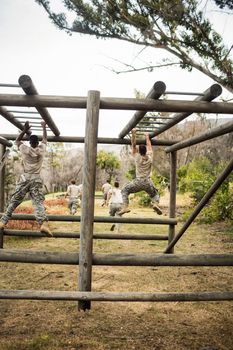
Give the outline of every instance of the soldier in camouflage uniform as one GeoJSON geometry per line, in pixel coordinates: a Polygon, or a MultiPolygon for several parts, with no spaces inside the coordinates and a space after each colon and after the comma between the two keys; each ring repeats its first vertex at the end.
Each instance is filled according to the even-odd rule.
{"type": "Polygon", "coordinates": [[[18,136],[16,140],[16,144],[22,156],[23,169],[24,171],[11,198],[5,213],[0,220],[0,229],[4,228],[11,217],[13,212],[23,200],[27,192],[30,195],[35,212],[36,219],[40,226],[40,231],[49,236],[53,236],[48,226],[47,218],[45,214],[45,208],[43,204],[44,200],[43,187],[43,182],[40,176],[40,173],[46,149],[47,140],[46,123],[42,121],[43,134],[42,141],[40,144],[37,136],[32,134],[29,139],[30,146],[25,145],[22,141],[23,137],[30,129],[29,122],[27,121],[24,126],[24,128],[18,136]]]}
{"type": "Polygon", "coordinates": [[[122,210],[117,214],[121,215],[130,212],[130,210],[128,207],[129,201],[129,197],[128,199],[130,193],[135,193],[141,191],[147,192],[151,199],[153,208],[160,216],[163,213],[156,203],[159,201],[159,195],[158,191],[155,187],[150,177],[152,169],[152,147],[150,139],[148,133],[145,134],[146,138],[146,145],[142,144],[138,146],[140,147],[137,150],[136,141],[136,129],[132,129],[132,142],[131,140],[132,147],[132,154],[134,158],[136,166],[136,178],[132,181],[124,186],[121,192],[123,200],[123,205],[122,210]]]}
{"type": "Polygon", "coordinates": [[[82,193],[82,184],[78,185],[76,185],[76,181],[75,180],[71,180],[71,182],[69,186],[67,187],[67,191],[65,195],[65,199],[68,195],[69,196],[69,200],[68,207],[70,211],[70,214],[75,215],[76,211],[77,213],[77,208],[80,207],[81,203],[82,193]]]}

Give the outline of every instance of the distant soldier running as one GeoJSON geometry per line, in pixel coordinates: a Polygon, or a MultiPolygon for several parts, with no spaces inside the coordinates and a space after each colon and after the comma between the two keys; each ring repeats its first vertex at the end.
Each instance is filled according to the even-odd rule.
{"type": "Polygon", "coordinates": [[[76,185],[76,181],[75,180],[71,180],[71,184],[67,187],[67,191],[65,195],[65,197],[69,196],[69,200],[68,207],[70,211],[70,214],[75,215],[76,211],[77,213],[77,208],[80,206],[82,194],[82,184],[78,185],[76,185]]]}
{"type": "Polygon", "coordinates": [[[21,176],[4,215],[2,217],[0,221],[0,229],[4,228],[11,217],[13,212],[21,203],[28,192],[30,195],[34,209],[36,219],[40,226],[40,231],[51,237],[52,234],[48,226],[48,221],[45,213],[43,187],[43,182],[40,176],[43,160],[45,155],[47,140],[46,124],[43,120],[41,123],[43,131],[42,142],[39,144],[38,136],[32,134],[29,138],[30,147],[22,142],[23,137],[30,129],[28,120],[25,124],[23,129],[16,139],[16,144],[22,156],[22,163],[24,171],[21,176]]]}
{"type": "MultiPolygon", "coordinates": [[[[111,201],[109,211],[110,216],[122,217],[119,214],[120,210],[121,212],[123,202],[122,197],[121,191],[119,187],[119,182],[117,181],[114,182],[114,187],[108,191],[107,201],[107,205],[111,199],[111,201]]],[[[113,230],[114,232],[115,226],[118,233],[120,232],[121,223],[116,223],[118,224],[113,224],[110,229],[112,232],[113,230]]]]}
{"type": "Polygon", "coordinates": [[[107,180],[106,183],[104,183],[102,187],[103,197],[103,201],[101,205],[102,207],[106,205],[107,205],[107,198],[109,190],[113,188],[112,187],[110,183],[110,180],[107,180]]]}
{"type": "Polygon", "coordinates": [[[152,147],[149,135],[145,132],[146,140],[146,145],[140,144],[138,150],[136,144],[136,129],[132,129],[132,138],[131,142],[132,148],[132,154],[134,158],[136,167],[136,178],[129,183],[124,186],[121,192],[123,200],[123,205],[122,209],[119,213],[119,215],[130,212],[130,209],[128,208],[129,200],[129,194],[134,193],[141,191],[147,192],[151,199],[153,206],[153,208],[160,216],[162,213],[161,209],[155,203],[159,201],[159,195],[158,191],[155,187],[151,179],[152,163],[152,147]]]}

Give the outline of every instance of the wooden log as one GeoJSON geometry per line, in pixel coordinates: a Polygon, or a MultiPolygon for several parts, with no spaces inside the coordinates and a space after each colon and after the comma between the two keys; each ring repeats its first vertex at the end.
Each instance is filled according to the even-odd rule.
{"type": "Polygon", "coordinates": [[[233,169],[233,158],[228,165],[222,172],[219,176],[215,181],[196,207],[176,236],[174,238],[168,245],[168,246],[164,252],[164,253],[168,253],[174,246],[182,236],[200,212],[217,190],[232,171],[233,169]]]}
{"type": "MultiPolygon", "coordinates": [[[[175,225],[177,224],[177,220],[172,218],[165,218],[167,219],[160,218],[154,217],[156,218],[141,218],[113,217],[108,217],[102,216],[104,217],[95,216],[94,218],[94,222],[103,223],[121,223],[136,224],[134,223],[143,224],[153,224],[166,225],[171,224],[175,225]]],[[[51,221],[77,222],[80,222],[81,218],[81,216],[68,215],[47,215],[48,220],[51,221]]],[[[35,220],[35,216],[32,214],[13,214],[11,218],[11,220],[35,220]]],[[[4,215],[0,212],[0,216],[4,215]]]]}
{"type": "MultiPolygon", "coordinates": [[[[233,114],[233,103],[221,102],[190,101],[170,100],[157,100],[147,99],[125,98],[102,97],[100,101],[100,109],[129,110],[155,111],[160,112],[180,112],[203,113],[233,114]]],[[[87,98],[85,97],[64,96],[44,95],[34,95],[30,96],[9,94],[0,94],[0,105],[13,106],[24,106],[33,107],[37,106],[42,107],[69,108],[86,108],[86,104],[87,98]]]]}
{"type": "MultiPolygon", "coordinates": [[[[168,240],[168,236],[166,235],[150,234],[130,234],[108,233],[93,233],[93,239],[98,239],[119,240],[168,240]]],[[[19,230],[8,230],[4,229],[4,235],[7,236],[14,236],[35,237],[45,237],[46,235],[41,233],[37,231],[19,230]]],[[[53,237],[56,238],[76,238],[76,239],[80,238],[80,234],[77,232],[76,233],[72,232],[53,232],[53,237]]]]}
{"type": "MultiPolygon", "coordinates": [[[[4,210],[4,206],[5,198],[4,194],[5,176],[5,166],[1,167],[0,165],[0,211],[3,212],[4,210]]],[[[4,156],[6,148],[5,145],[0,144],[0,163],[4,156]]]]}
{"type": "MultiPolygon", "coordinates": [[[[57,142],[76,143],[84,143],[84,137],[66,136],[48,136],[47,138],[49,142],[57,142]]],[[[102,138],[104,137],[96,139],[98,140],[98,144],[115,144],[124,145],[131,144],[131,140],[127,139],[109,138],[102,138]]],[[[176,143],[179,141],[173,140],[151,140],[152,145],[168,146],[176,143]]],[[[1,134],[2,136],[8,140],[15,140],[17,136],[18,135],[12,134],[1,134]]],[[[141,143],[145,143],[145,139],[140,141],[138,139],[137,144],[141,143]]],[[[42,138],[42,137],[38,135],[39,140],[43,139],[42,138]]],[[[26,138],[22,138],[25,139],[26,141],[26,138]]]]}
{"type": "MultiPolygon", "coordinates": [[[[10,142],[6,139],[0,136],[0,145],[7,146],[8,147],[12,147],[13,146],[12,142],[10,142]]],[[[1,156],[0,159],[1,161],[1,156]]]]}
{"type": "MultiPolygon", "coordinates": [[[[122,254],[100,254],[94,253],[92,256],[92,265],[107,266],[233,266],[233,254],[198,254],[194,255],[158,254],[138,254],[134,253],[122,254]]],[[[10,250],[4,249],[0,251],[0,261],[10,262],[29,263],[52,264],[75,265],[79,264],[79,253],[54,252],[21,250],[10,250]]]]}
{"type": "Polygon", "coordinates": [[[233,132],[233,121],[229,121],[229,122],[223,124],[217,127],[211,129],[201,134],[185,140],[178,143],[165,149],[166,153],[178,150],[203,142],[228,133],[233,132]]]}
{"type": "MultiPolygon", "coordinates": [[[[58,129],[48,111],[45,107],[43,107],[35,105],[35,107],[40,114],[43,119],[55,135],[59,137],[60,133],[58,129]]],[[[24,91],[27,95],[38,95],[38,93],[31,79],[28,75],[21,75],[18,81],[20,83],[19,84],[24,91]]]]}
{"type": "Polygon", "coordinates": [[[110,292],[86,292],[64,291],[40,290],[0,290],[0,299],[17,300],[51,300],[76,301],[118,301],[125,302],[123,301],[142,302],[183,302],[206,301],[228,301],[233,300],[233,292],[229,291],[225,292],[202,292],[180,293],[154,293],[132,292],[124,292],[120,293],[110,292]]]}
{"type": "MultiPolygon", "coordinates": [[[[84,155],[83,178],[82,209],[80,232],[80,240],[79,285],[79,291],[91,291],[92,265],[93,235],[94,212],[96,167],[97,147],[98,126],[99,118],[99,113],[100,95],[99,91],[89,91],[88,94],[86,119],[85,140],[84,155]]],[[[79,310],[91,309],[90,301],[79,301],[79,310]]]]}
{"type": "Polygon", "coordinates": [[[12,124],[18,128],[18,129],[23,130],[24,126],[17,118],[15,118],[13,114],[7,111],[7,109],[2,106],[0,106],[0,115],[1,115],[12,124]]]}
{"type": "MultiPolygon", "coordinates": [[[[151,133],[150,134],[150,138],[157,136],[166,130],[170,129],[173,126],[177,124],[192,114],[192,112],[182,112],[184,113],[175,114],[172,119],[173,120],[168,121],[165,125],[156,130],[151,133]]],[[[218,84],[213,84],[210,88],[205,91],[202,95],[197,97],[194,101],[204,101],[209,102],[221,95],[222,91],[222,87],[218,84]]]]}
{"type": "MultiPolygon", "coordinates": [[[[143,118],[146,113],[146,111],[137,111],[121,132],[120,131],[119,138],[124,138],[143,118]]],[[[157,81],[153,86],[152,88],[146,97],[146,98],[151,99],[157,99],[165,92],[166,88],[166,87],[165,83],[161,81],[157,81]]]]}
{"type": "MultiPolygon", "coordinates": [[[[169,217],[171,218],[175,218],[176,214],[176,193],[177,179],[176,175],[177,171],[177,156],[176,152],[172,152],[170,155],[170,194],[169,213],[169,217]]],[[[173,225],[169,225],[168,238],[168,243],[169,243],[174,239],[175,235],[175,226],[173,225]]],[[[168,253],[174,253],[174,248],[171,248],[168,253]]]]}

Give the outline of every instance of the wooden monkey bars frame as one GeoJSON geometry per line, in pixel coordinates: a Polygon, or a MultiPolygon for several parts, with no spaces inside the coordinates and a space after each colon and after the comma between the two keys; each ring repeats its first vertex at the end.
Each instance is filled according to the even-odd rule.
{"type": "MultiPolygon", "coordinates": [[[[130,140],[123,138],[140,122],[147,121],[146,111],[169,112],[179,113],[172,117],[159,118],[158,129],[150,134],[151,137],[156,136],[179,122],[194,112],[205,113],[233,114],[233,103],[209,102],[221,94],[221,87],[216,83],[193,101],[159,100],[160,95],[165,94],[166,87],[163,82],[156,82],[145,99],[107,98],[101,97],[99,91],[89,91],[87,97],[60,96],[39,96],[29,76],[22,76],[19,80],[20,85],[27,95],[0,94],[0,106],[20,106],[35,107],[54,133],[48,140],[54,142],[85,142],[84,159],[82,217],[56,216],[49,216],[49,220],[64,221],[81,221],[80,233],[56,233],[55,237],[80,238],[80,253],[72,253],[15,251],[0,250],[0,261],[13,261],[29,263],[79,264],[79,292],[35,291],[0,291],[0,299],[71,300],[79,300],[79,309],[90,309],[90,300],[113,301],[168,301],[233,300],[233,292],[174,293],[91,293],[92,274],[92,265],[134,266],[233,266],[233,254],[174,255],[174,248],[175,244],[233,168],[233,160],[212,186],[178,234],[175,237],[176,183],[176,151],[181,148],[213,138],[233,131],[233,121],[191,139],[180,142],[164,140],[152,140],[152,144],[167,146],[166,152],[170,152],[171,165],[170,180],[170,206],[168,219],[143,219],[94,217],[94,198],[97,143],[130,144],[130,140]],[[165,252],[171,254],[93,254],[93,238],[112,239],[168,239],[168,245],[165,252]],[[87,108],[87,113],[85,138],[77,137],[59,136],[59,131],[47,111],[46,107],[67,108],[87,108]],[[168,236],[156,235],[123,235],[119,237],[113,234],[93,234],[93,222],[119,222],[169,225],[168,236]],[[97,138],[98,130],[99,109],[135,110],[137,111],[122,131],[117,139],[109,138],[97,138]]],[[[11,230],[6,230],[5,235],[43,236],[37,232],[23,232],[11,230]]],[[[2,135],[4,141],[0,145],[0,151],[8,145],[9,140],[15,139],[15,135],[2,135]]],[[[12,219],[34,219],[34,215],[24,215],[14,214],[12,219]]],[[[0,183],[2,189],[4,182],[4,174],[0,172],[0,183]]],[[[2,193],[0,193],[0,208],[3,212],[3,202],[2,193]]],[[[10,111],[6,111],[5,118],[12,122],[12,115],[9,119],[10,111]]],[[[3,232],[0,236],[0,245],[3,244],[3,232]]],[[[21,125],[16,122],[14,125],[21,129],[21,125]]]]}

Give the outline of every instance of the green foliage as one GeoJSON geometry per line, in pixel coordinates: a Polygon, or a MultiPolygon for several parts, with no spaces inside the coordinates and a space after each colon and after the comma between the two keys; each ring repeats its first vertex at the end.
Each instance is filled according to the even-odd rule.
{"type": "Polygon", "coordinates": [[[214,1],[219,8],[222,9],[226,8],[227,9],[233,10],[233,1],[231,0],[214,0],[214,1]]]}
{"type": "Polygon", "coordinates": [[[112,152],[107,152],[103,150],[100,150],[97,154],[97,158],[96,163],[99,168],[104,170],[109,176],[110,183],[113,175],[116,175],[116,170],[120,168],[120,162],[116,155],[112,152]]]}
{"type": "MultiPolygon", "coordinates": [[[[95,36],[98,38],[115,38],[142,45],[166,50],[179,59],[174,64],[179,64],[181,68],[190,70],[194,67],[218,82],[231,91],[233,87],[232,62],[229,56],[229,49],[225,46],[221,37],[212,27],[211,23],[205,18],[206,6],[201,12],[201,4],[196,0],[176,0],[138,1],[130,0],[126,1],[118,0],[113,1],[97,0],[67,0],[63,1],[64,6],[64,10],[72,11],[76,16],[75,20],[70,24],[65,13],[54,13],[51,8],[49,0],[35,0],[38,4],[42,5],[56,26],[69,32],[76,32],[95,36]]],[[[230,0],[215,0],[217,4],[222,8],[232,6],[230,0]]]]}
{"type": "MultiPolygon", "coordinates": [[[[178,170],[179,185],[179,189],[183,192],[190,192],[193,200],[193,204],[196,205],[200,201],[211,186],[220,173],[226,166],[226,162],[221,162],[214,167],[208,158],[203,157],[203,158],[196,159],[188,165],[183,167],[178,170]]],[[[233,213],[233,187],[231,183],[233,180],[233,175],[230,175],[224,182],[220,187],[208,204],[202,211],[201,221],[208,223],[228,219],[232,219],[233,213]]]]}

